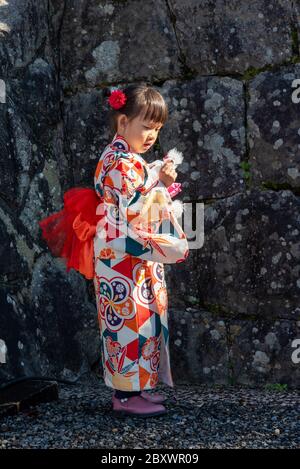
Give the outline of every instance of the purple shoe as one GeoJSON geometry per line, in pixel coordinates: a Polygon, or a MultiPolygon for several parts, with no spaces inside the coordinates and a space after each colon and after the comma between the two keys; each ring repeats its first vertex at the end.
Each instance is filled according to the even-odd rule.
{"type": "Polygon", "coordinates": [[[167,411],[165,407],[161,404],[156,404],[147,400],[140,396],[134,396],[127,398],[122,398],[118,399],[113,394],[112,400],[113,412],[122,415],[132,415],[140,417],[144,417],[160,415],[165,414],[167,411]]]}
{"type": "Polygon", "coordinates": [[[151,402],[158,404],[165,402],[167,399],[166,397],[162,395],[157,393],[153,394],[147,393],[146,391],[142,391],[141,394],[142,397],[150,401],[151,402]]]}
{"type": "MultiPolygon", "coordinates": [[[[150,402],[157,404],[160,404],[166,401],[167,399],[166,397],[162,395],[157,393],[153,394],[148,393],[145,391],[141,391],[141,392],[140,396],[149,401],[150,402]]],[[[115,395],[115,391],[114,390],[113,395],[115,395]]]]}

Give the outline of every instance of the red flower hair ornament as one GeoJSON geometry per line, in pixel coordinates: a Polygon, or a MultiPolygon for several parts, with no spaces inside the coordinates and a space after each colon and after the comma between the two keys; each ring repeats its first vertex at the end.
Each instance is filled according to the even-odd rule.
{"type": "Polygon", "coordinates": [[[121,108],[126,103],[127,99],[127,98],[124,92],[121,90],[120,90],[117,89],[112,91],[110,96],[109,97],[108,102],[112,108],[116,109],[116,110],[121,108]]]}

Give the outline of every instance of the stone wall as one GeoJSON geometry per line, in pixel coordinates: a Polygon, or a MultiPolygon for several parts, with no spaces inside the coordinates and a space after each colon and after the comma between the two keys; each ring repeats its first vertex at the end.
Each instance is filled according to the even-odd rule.
{"type": "Polygon", "coordinates": [[[155,159],[174,146],[183,152],[185,161],[178,171],[178,181],[183,183],[182,201],[204,203],[204,244],[201,249],[192,249],[186,263],[166,266],[169,300],[171,358],[175,382],[260,384],[277,383],[300,387],[300,366],[292,358],[295,339],[300,339],[300,11],[300,0],[252,0],[184,0],[109,0],[0,0],[0,140],[1,144],[0,215],[0,338],[7,349],[6,362],[0,361],[0,380],[22,375],[41,374],[70,379],[101,367],[99,335],[93,284],[74,271],[66,273],[62,260],[53,258],[40,238],[38,220],[61,208],[63,192],[75,185],[93,187],[93,175],[99,156],[111,137],[107,124],[107,95],[110,86],[122,86],[132,82],[147,82],[158,88],[168,102],[170,117],[148,159],[155,159]]]}

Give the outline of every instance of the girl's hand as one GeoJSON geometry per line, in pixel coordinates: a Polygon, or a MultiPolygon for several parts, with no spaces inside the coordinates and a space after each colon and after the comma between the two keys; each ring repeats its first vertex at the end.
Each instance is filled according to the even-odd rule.
{"type": "Polygon", "coordinates": [[[177,173],[175,170],[173,161],[170,159],[166,159],[161,168],[159,174],[159,178],[165,185],[167,187],[174,183],[177,177],[177,173]]]}

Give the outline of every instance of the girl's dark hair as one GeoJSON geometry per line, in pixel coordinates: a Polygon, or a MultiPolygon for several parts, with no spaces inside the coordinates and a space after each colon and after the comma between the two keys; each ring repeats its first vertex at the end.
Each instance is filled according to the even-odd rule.
{"type": "Polygon", "coordinates": [[[127,98],[125,105],[117,110],[109,106],[109,116],[108,114],[110,130],[113,136],[117,131],[117,116],[124,113],[130,121],[139,115],[145,120],[150,120],[151,122],[160,123],[164,125],[168,118],[168,109],[165,101],[162,95],[154,88],[146,84],[131,84],[124,88],[120,88],[125,94],[127,98]]]}

